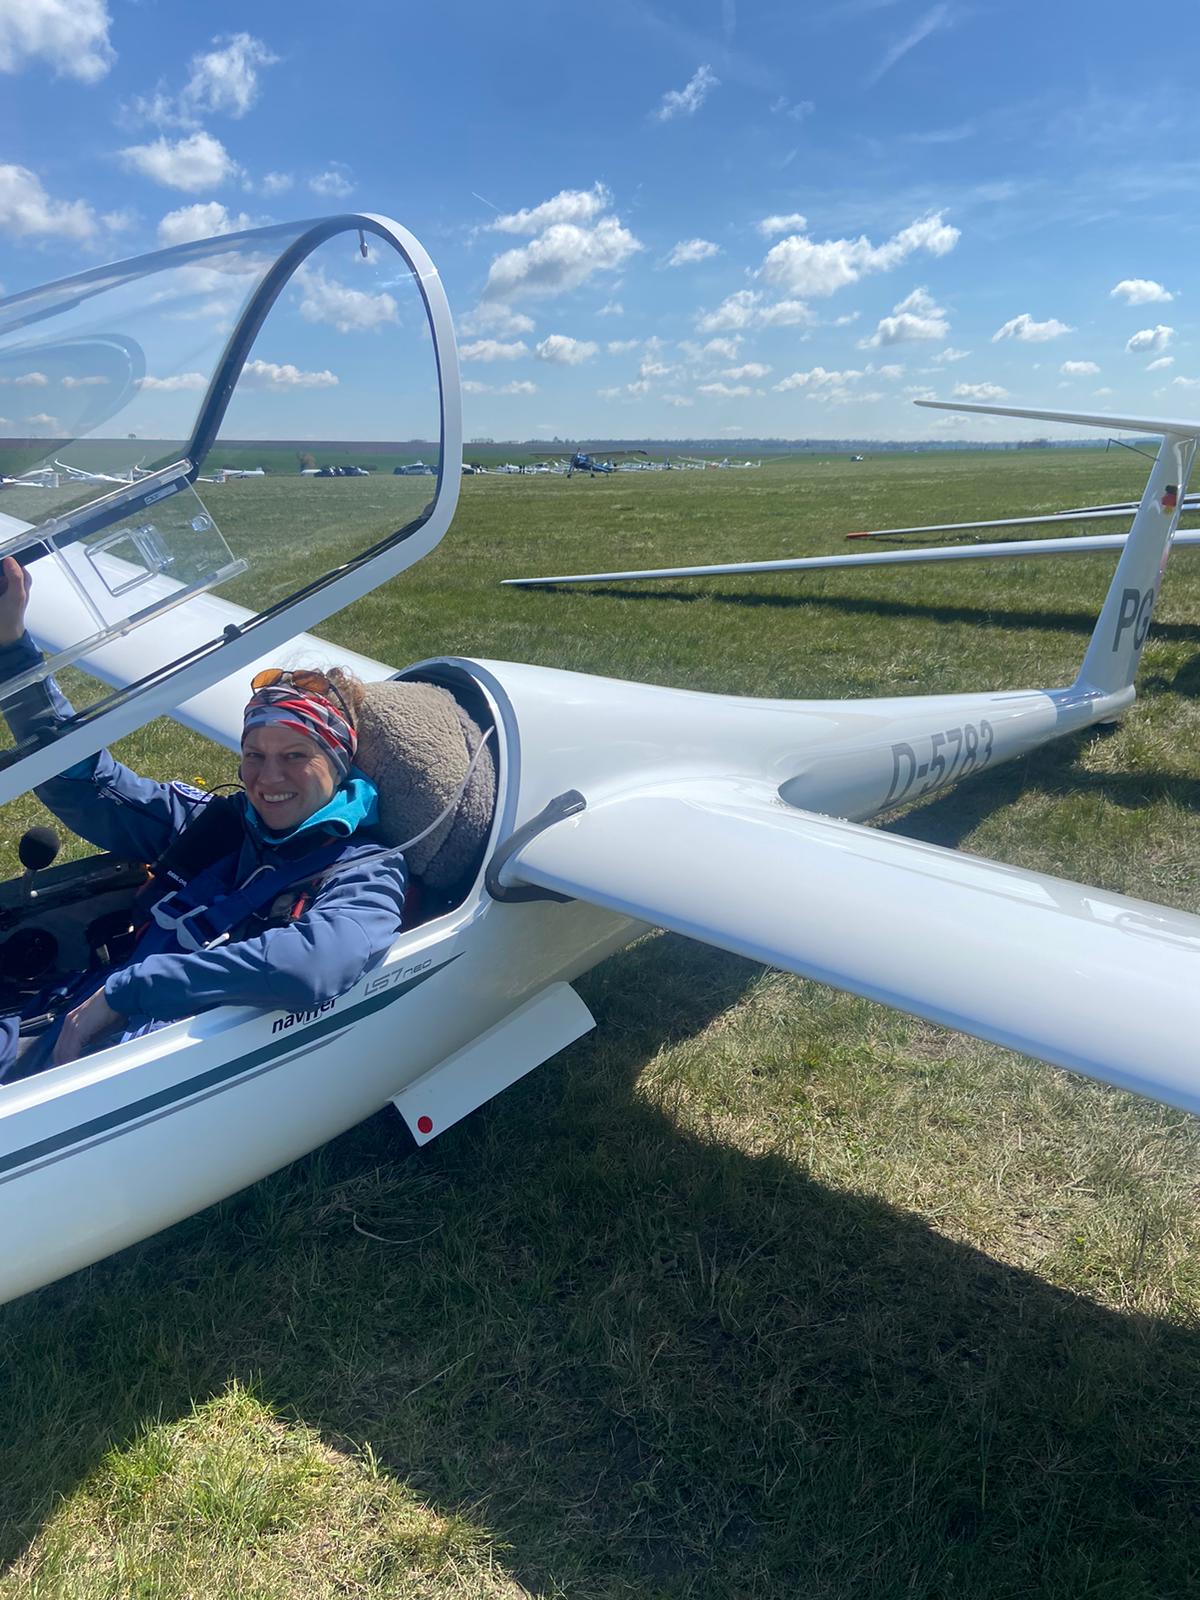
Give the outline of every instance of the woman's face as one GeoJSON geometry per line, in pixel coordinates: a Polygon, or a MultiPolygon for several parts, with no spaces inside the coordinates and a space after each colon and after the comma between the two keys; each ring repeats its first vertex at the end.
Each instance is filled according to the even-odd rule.
{"type": "Polygon", "coordinates": [[[252,729],[243,737],[240,773],[249,800],[265,827],[274,831],[291,831],[329,802],[338,786],[334,768],[312,739],[276,724],[252,729]]]}

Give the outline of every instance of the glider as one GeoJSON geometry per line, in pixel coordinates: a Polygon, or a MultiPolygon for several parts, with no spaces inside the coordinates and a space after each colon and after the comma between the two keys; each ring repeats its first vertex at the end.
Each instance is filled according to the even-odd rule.
{"type": "MultiPolygon", "coordinates": [[[[390,694],[421,684],[446,690],[494,757],[495,787],[470,868],[449,898],[432,901],[357,986],[310,1014],[219,1007],[0,1089],[0,1300],[20,1294],[137,1240],[264,1176],[392,1102],[424,1144],[594,1025],[572,981],[651,926],[666,927],[1191,1111],[1200,1111],[1196,1039],[1200,917],[870,829],[864,821],[1127,710],[1178,514],[1166,488],[1187,485],[1200,422],[1139,419],[1162,442],[1077,677],[1064,687],[858,700],[767,700],[678,690],[508,662],[442,656],[400,670],[321,642],[307,631],[432,551],[450,526],[461,477],[459,386],[453,331],[437,269],[414,238],[387,218],[353,213],[178,246],[0,301],[0,343],[17,340],[22,362],[87,322],[138,348],[157,386],[132,386],[117,427],[169,441],[145,478],[76,504],[39,526],[0,516],[0,550],[36,567],[31,626],[53,667],[76,660],[112,691],[0,755],[0,800],[8,800],[164,712],[236,749],[247,673],[267,664],[346,663],[390,694]],[[420,439],[418,406],[430,406],[441,453],[438,479],[378,479],[395,501],[389,526],[279,551],[259,516],[222,530],[192,487],[230,409],[244,402],[248,427],[279,364],[256,356],[247,393],[238,382],[274,307],[296,334],[288,286],[319,250],[322,272],[348,264],[359,294],[380,282],[403,308],[389,324],[406,357],[375,356],[390,380],[414,385],[397,399],[397,427],[420,439]],[[237,290],[242,310],[200,383],[172,383],[168,361],[188,312],[215,280],[237,290]],[[257,584],[255,610],[227,596],[229,585],[257,584]],[[190,386],[200,407],[184,430],[179,407],[190,386]]],[[[0,909],[50,934],[88,931],[98,865],[91,859],[6,886],[0,909]],[[28,915],[32,886],[68,923],[28,915]]],[[[306,386],[288,378],[286,400],[339,393],[317,370],[306,386]]],[[[1095,421],[1066,412],[1018,411],[1050,420],[1095,421]]]]}

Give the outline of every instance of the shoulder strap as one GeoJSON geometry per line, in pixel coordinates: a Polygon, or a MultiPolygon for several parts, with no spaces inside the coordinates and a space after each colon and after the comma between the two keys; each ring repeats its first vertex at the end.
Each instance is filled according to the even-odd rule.
{"type": "Polygon", "coordinates": [[[284,889],[315,879],[345,851],[347,840],[340,836],[301,856],[258,867],[244,882],[228,892],[220,893],[237,858],[228,855],[198,874],[194,879],[156,901],[150,910],[152,920],[136,951],[138,957],[175,948],[193,952],[224,942],[238,926],[270,904],[284,889]]]}

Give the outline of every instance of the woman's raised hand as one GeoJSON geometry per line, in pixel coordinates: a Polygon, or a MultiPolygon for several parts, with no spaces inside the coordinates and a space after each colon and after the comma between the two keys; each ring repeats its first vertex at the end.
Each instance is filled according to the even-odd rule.
{"type": "Polygon", "coordinates": [[[25,627],[25,616],[32,584],[31,574],[13,557],[7,556],[0,560],[0,647],[14,643],[22,637],[25,627]]]}

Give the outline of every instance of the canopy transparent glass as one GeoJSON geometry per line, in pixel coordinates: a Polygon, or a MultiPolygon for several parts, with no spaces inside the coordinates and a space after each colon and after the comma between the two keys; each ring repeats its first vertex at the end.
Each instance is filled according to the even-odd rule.
{"type": "MultiPolygon", "coordinates": [[[[160,676],[173,668],[179,643],[170,626],[144,627],[205,590],[251,611],[241,630],[421,528],[441,489],[444,408],[428,290],[393,230],[367,217],[345,217],[192,242],[0,300],[0,550],[29,567],[44,609],[32,615],[45,663],[24,663],[0,685],[0,711],[35,680],[71,662],[87,669],[94,653],[141,628],[138,676],[160,676]],[[52,621],[44,621],[46,593],[54,594],[52,621]]],[[[72,697],[94,715],[107,703],[99,685],[72,680],[72,697]]],[[[28,741],[0,752],[0,769],[19,760],[28,741]]]]}

